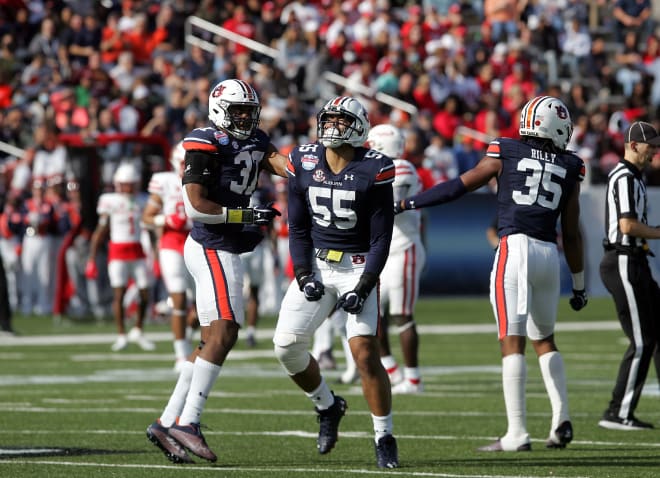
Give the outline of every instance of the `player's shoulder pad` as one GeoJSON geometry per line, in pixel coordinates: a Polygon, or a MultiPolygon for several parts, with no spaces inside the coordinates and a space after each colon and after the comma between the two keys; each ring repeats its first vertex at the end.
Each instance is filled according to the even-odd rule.
{"type": "Polygon", "coordinates": [[[363,159],[369,161],[377,161],[376,175],[374,183],[375,185],[390,184],[394,182],[395,176],[395,167],[393,159],[373,149],[367,149],[365,148],[363,159]]]}
{"type": "Polygon", "coordinates": [[[208,126],[210,127],[197,128],[188,133],[184,138],[182,144],[185,151],[188,152],[198,151],[213,154],[218,153],[218,146],[228,144],[230,139],[228,134],[214,127],[208,126]]]}
{"type": "Polygon", "coordinates": [[[513,148],[516,148],[520,143],[520,142],[511,138],[502,137],[498,137],[491,141],[488,146],[486,152],[486,156],[494,158],[499,158],[506,157],[505,151],[509,151],[513,148]]]}
{"type": "Polygon", "coordinates": [[[296,176],[296,171],[300,168],[305,171],[311,171],[315,169],[320,160],[320,155],[323,147],[318,143],[309,143],[296,146],[291,151],[288,156],[287,167],[287,173],[292,176],[296,176]]]}
{"type": "Polygon", "coordinates": [[[395,168],[395,175],[394,184],[395,186],[402,185],[412,185],[420,182],[420,178],[414,165],[410,161],[403,159],[394,159],[393,161],[395,168]]]}

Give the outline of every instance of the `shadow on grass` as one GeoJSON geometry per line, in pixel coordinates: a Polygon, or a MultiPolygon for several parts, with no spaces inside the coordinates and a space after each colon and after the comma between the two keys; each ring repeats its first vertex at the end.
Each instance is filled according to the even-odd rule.
{"type": "Polygon", "coordinates": [[[16,458],[46,457],[69,456],[107,455],[115,455],[136,454],[141,452],[133,450],[110,450],[96,449],[61,447],[54,446],[52,447],[0,447],[0,460],[6,460],[16,458]]]}

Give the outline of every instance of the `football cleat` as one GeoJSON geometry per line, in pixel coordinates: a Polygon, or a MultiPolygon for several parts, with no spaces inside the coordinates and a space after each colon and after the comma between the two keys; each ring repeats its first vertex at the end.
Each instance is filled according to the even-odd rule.
{"type": "Polygon", "coordinates": [[[655,427],[650,423],[644,422],[634,417],[623,419],[607,412],[599,422],[598,425],[603,428],[613,430],[631,431],[652,429],[655,427]]]}
{"type": "Polygon", "coordinates": [[[164,453],[167,458],[174,463],[194,463],[183,447],[173,438],[168,434],[169,428],[162,426],[159,420],[157,420],[148,427],[146,431],[147,438],[164,453]]]}
{"type": "Polygon", "coordinates": [[[520,445],[514,448],[504,448],[500,438],[494,442],[488,445],[483,446],[478,448],[477,451],[490,452],[494,452],[513,451],[520,452],[527,451],[531,451],[531,443],[527,442],[520,445]]]}
{"type": "Polygon", "coordinates": [[[567,444],[571,442],[573,438],[573,429],[572,425],[570,421],[564,421],[551,433],[546,443],[546,448],[556,448],[560,449],[565,448],[567,444]]]}
{"type": "Polygon", "coordinates": [[[392,387],[392,394],[419,394],[423,392],[423,385],[420,379],[413,381],[410,379],[405,379],[392,387]]]}
{"type": "Polygon", "coordinates": [[[118,336],[118,337],[111,347],[111,350],[115,352],[121,351],[125,349],[128,345],[128,341],[127,336],[123,334],[118,336]]]}
{"type": "Polygon", "coordinates": [[[173,438],[183,446],[197,456],[206,460],[213,462],[217,461],[217,455],[209,448],[201,431],[200,424],[191,423],[187,425],[180,425],[176,424],[169,428],[169,436],[173,438]]]}
{"type": "Polygon", "coordinates": [[[325,410],[315,409],[318,415],[317,419],[320,425],[319,433],[317,441],[317,448],[320,454],[325,454],[330,452],[335,445],[338,439],[338,427],[342,417],[344,416],[347,408],[347,403],[342,397],[333,395],[334,397],[334,402],[332,406],[325,410]]]}
{"type": "Polygon", "coordinates": [[[378,468],[397,468],[399,467],[397,442],[392,435],[388,435],[381,437],[375,445],[375,451],[378,468]]]}
{"type": "Polygon", "coordinates": [[[330,349],[320,353],[317,361],[319,366],[320,370],[334,370],[338,367],[330,349]]]}
{"type": "Polygon", "coordinates": [[[134,326],[129,332],[128,337],[128,342],[135,343],[144,351],[152,351],[156,349],[155,344],[146,338],[143,333],[142,330],[134,326]]]}

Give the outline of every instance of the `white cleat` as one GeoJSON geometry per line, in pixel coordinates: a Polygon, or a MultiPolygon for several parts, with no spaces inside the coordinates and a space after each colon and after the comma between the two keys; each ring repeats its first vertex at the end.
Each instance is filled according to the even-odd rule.
{"type": "Polygon", "coordinates": [[[134,326],[130,331],[128,335],[128,341],[132,343],[136,343],[142,350],[147,351],[152,351],[156,348],[155,344],[146,338],[143,334],[142,330],[134,326]]]}
{"type": "Polygon", "coordinates": [[[419,394],[423,392],[423,385],[420,379],[415,383],[408,379],[404,379],[403,381],[392,387],[392,394],[419,394]]]}
{"type": "Polygon", "coordinates": [[[111,347],[111,350],[115,352],[121,351],[125,349],[128,345],[128,341],[127,336],[123,334],[118,336],[118,337],[111,347]]]}

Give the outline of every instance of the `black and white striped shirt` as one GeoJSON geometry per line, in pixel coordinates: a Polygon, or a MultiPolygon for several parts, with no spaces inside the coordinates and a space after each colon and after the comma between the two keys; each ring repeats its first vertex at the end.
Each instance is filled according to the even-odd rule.
{"type": "Polygon", "coordinates": [[[605,224],[606,239],[610,244],[627,247],[643,247],[646,242],[644,238],[638,238],[622,233],[619,228],[618,222],[620,218],[632,218],[647,225],[647,197],[646,186],[643,180],[641,171],[629,161],[621,160],[608,176],[607,197],[605,224]]]}

